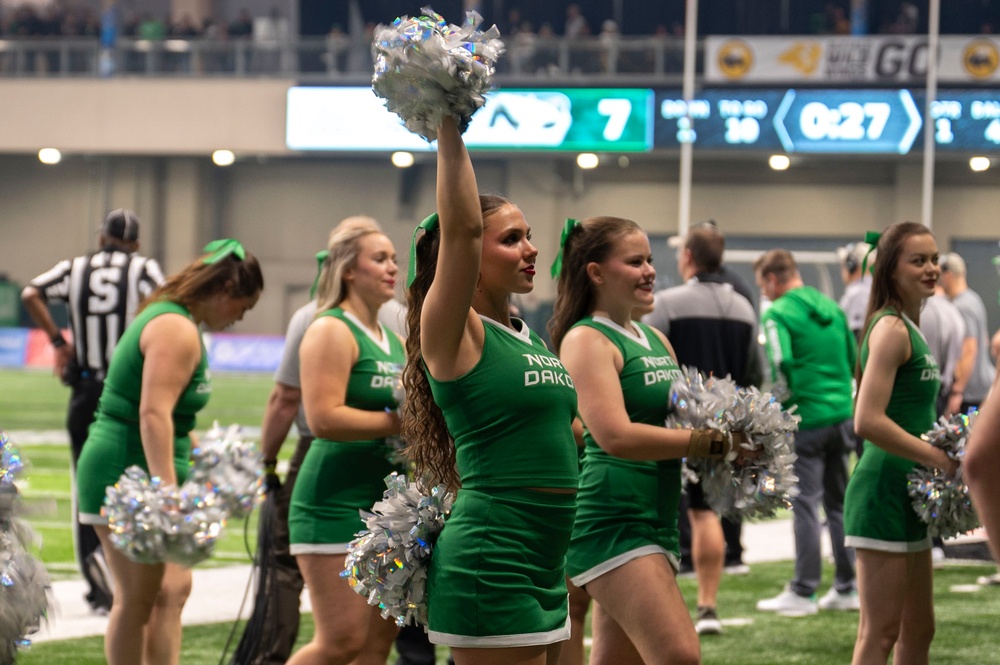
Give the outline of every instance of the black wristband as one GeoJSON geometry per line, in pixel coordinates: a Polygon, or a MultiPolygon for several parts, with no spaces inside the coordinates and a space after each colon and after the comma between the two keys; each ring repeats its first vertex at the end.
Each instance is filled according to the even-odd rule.
{"type": "Polygon", "coordinates": [[[67,346],[67,342],[61,333],[57,333],[51,338],[51,342],[54,348],[58,349],[67,346]]]}

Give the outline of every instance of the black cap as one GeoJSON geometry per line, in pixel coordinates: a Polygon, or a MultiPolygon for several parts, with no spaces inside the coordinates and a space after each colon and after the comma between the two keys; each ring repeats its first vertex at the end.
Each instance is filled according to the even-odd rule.
{"type": "Polygon", "coordinates": [[[137,216],[133,211],[122,208],[109,212],[101,228],[101,233],[109,237],[118,239],[129,242],[133,242],[138,240],[139,230],[139,221],[137,216]]]}

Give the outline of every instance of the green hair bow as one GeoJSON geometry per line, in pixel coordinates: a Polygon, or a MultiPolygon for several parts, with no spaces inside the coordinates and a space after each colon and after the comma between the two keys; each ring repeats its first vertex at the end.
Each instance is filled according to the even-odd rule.
{"type": "Polygon", "coordinates": [[[416,246],[418,233],[422,230],[429,232],[437,228],[439,221],[438,213],[432,213],[417,225],[413,233],[410,247],[406,286],[409,288],[415,279],[416,273],[416,246]]]}
{"type": "Polygon", "coordinates": [[[554,279],[558,279],[561,273],[563,265],[563,261],[564,249],[569,237],[572,233],[581,223],[575,219],[567,218],[564,224],[561,234],[558,251],[551,267],[551,275],[554,279]]]}
{"type": "MultiPolygon", "coordinates": [[[[881,232],[871,231],[867,231],[865,237],[864,242],[869,245],[869,249],[866,253],[862,262],[862,276],[868,272],[868,261],[869,257],[876,248],[881,236],[881,232]]],[[[874,271],[874,265],[871,270],[874,271]]]]}
{"type": "Polygon", "coordinates": [[[323,266],[326,260],[329,256],[329,250],[322,250],[315,255],[317,266],[317,271],[310,290],[310,299],[313,299],[317,290],[318,284],[322,271],[323,266]]]}
{"type": "Polygon", "coordinates": [[[238,240],[229,238],[231,239],[221,239],[210,242],[203,248],[203,252],[210,254],[201,261],[205,264],[213,264],[233,254],[239,260],[244,260],[246,256],[246,250],[238,240]]]}

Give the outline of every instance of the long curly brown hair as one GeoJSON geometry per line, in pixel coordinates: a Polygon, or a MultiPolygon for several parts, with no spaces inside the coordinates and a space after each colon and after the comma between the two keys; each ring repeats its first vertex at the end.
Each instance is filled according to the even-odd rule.
{"type": "Polygon", "coordinates": [[[552,316],[547,326],[554,350],[558,354],[564,336],[574,324],[589,314],[593,309],[596,297],[594,287],[587,272],[587,265],[592,262],[600,263],[609,257],[620,238],[637,231],[642,232],[641,227],[632,220],[605,216],[585,219],[573,229],[562,248],[563,256],[562,269],[557,280],[557,293],[552,316]]]}
{"type": "MultiPolygon", "coordinates": [[[[420,325],[422,309],[426,295],[435,277],[440,243],[440,230],[436,228],[425,233],[416,243],[416,268],[414,281],[407,290],[407,327],[409,332],[405,343],[407,359],[402,376],[406,397],[402,406],[401,435],[407,442],[407,455],[414,462],[416,478],[431,486],[442,484],[453,492],[461,486],[457,470],[454,441],[447,427],[442,411],[434,401],[421,351],[421,332],[420,325]]],[[[480,202],[484,225],[489,216],[511,202],[499,195],[480,195],[480,202]]]]}

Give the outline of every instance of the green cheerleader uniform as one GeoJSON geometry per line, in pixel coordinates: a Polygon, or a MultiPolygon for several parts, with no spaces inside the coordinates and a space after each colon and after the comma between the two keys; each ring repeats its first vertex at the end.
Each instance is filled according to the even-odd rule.
{"type": "MultiPolygon", "coordinates": [[[[149,472],[140,434],[139,415],[144,357],[140,350],[141,333],[148,322],[161,314],[176,313],[191,318],[187,309],[177,303],[162,301],[149,304],[135,318],[122,335],[112,355],[95,419],[91,426],[77,466],[77,485],[81,523],[106,526],[107,520],[101,513],[107,487],[114,485],[128,466],[136,465],[149,472]]],[[[196,414],[207,404],[211,391],[205,347],[202,343],[201,358],[190,381],[181,394],[172,412],[174,431],[174,465],[178,484],[184,483],[188,475],[191,444],[190,432],[195,428],[196,414]]]]}
{"type": "Polygon", "coordinates": [[[434,547],[428,573],[429,638],[433,643],[457,647],[510,647],[552,644],[570,637],[565,579],[565,557],[574,521],[575,495],[528,490],[524,488],[576,489],[578,481],[577,450],[571,428],[578,402],[571,378],[560,362],[522,321],[514,319],[517,332],[483,316],[485,336],[481,359],[470,371],[453,381],[437,381],[428,375],[435,403],[440,407],[456,448],[457,470],[462,484],[449,518],[434,547]]]}
{"type": "MultiPolygon", "coordinates": [[[[303,461],[292,492],[288,521],[290,554],[340,554],[348,552],[348,544],[364,526],[358,510],[370,510],[373,504],[381,499],[386,488],[384,478],[398,468],[390,461],[385,438],[339,442],[316,437],[303,461]]],[[[396,409],[394,388],[405,361],[405,351],[399,338],[380,324],[381,341],[353,315],[337,307],[317,315],[334,317],[344,322],[351,331],[358,345],[359,355],[351,371],[345,399],[346,406],[367,411],[382,411],[396,409]]]]}
{"type": "MultiPolygon", "coordinates": [[[[917,516],[907,490],[907,475],[916,466],[915,462],[892,454],[866,439],[863,453],[847,486],[844,511],[845,545],[852,547],[902,553],[917,552],[930,549],[932,545],[926,526],[917,516]]],[[[901,317],[908,330],[912,350],[909,360],[898,368],[886,412],[888,417],[909,433],[918,437],[929,429],[936,420],[935,401],[940,389],[940,375],[938,366],[923,335],[912,321],[888,307],[874,317],[865,335],[861,350],[862,367],[868,361],[868,340],[872,329],[877,321],[885,316],[901,317]]]]}
{"type": "MultiPolygon", "coordinates": [[[[567,559],[567,571],[574,585],[582,587],[594,579],[637,558],[651,554],[664,554],[675,571],[678,567],[679,547],[678,514],[681,489],[681,460],[635,461],[612,456],[602,449],[589,430],[585,428],[584,437],[586,447],[577,498],[577,514],[567,559]]],[[[575,324],[597,329],[616,345],[624,359],[620,379],[627,414],[632,422],[664,427],[668,414],[672,381],[681,379],[680,369],[663,343],[653,330],[641,323],[634,324],[639,337],[605,317],[588,317],[575,324]]]]}

